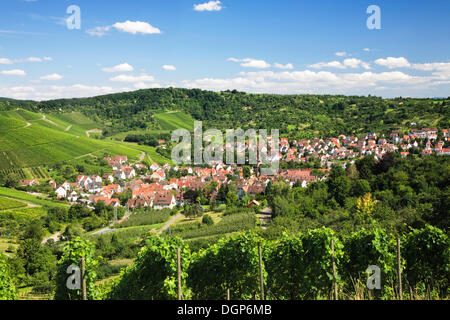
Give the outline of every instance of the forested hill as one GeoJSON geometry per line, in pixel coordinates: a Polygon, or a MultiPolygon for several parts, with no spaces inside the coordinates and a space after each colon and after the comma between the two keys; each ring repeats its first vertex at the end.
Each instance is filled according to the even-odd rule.
{"type": "Polygon", "coordinates": [[[450,99],[415,99],[407,98],[385,99],[371,96],[367,97],[331,95],[292,95],[250,94],[234,91],[214,92],[195,89],[185,89],[168,88],[164,89],[151,89],[86,98],[56,100],[41,102],[35,102],[0,99],[0,109],[19,107],[46,113],[80,111],[92,118],[95,122],[104,124],[105,136],[135,130],[158,130],[163,128],[154,115],[172,111],[180,111],[189,115],[195,119],[204,121],[204,126],[222,129],[237,127],[263,129],[279,128],[282,134],[294,138],[303,138],[335,136],[342,134],[360,134],[371,131],[386,133],[393,129],[408,130],[413,122],[420,128],[425,127],[450,128],[450,99]]]}

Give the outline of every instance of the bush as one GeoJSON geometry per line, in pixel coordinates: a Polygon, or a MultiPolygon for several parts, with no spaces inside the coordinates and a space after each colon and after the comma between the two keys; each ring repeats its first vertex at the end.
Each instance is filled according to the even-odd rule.
{"type": "Polygon", "coordinates": [[[214,222],[212,218],[210,218],[212,217],[206,214],[207,215],[203,216],[202,221],[202,223],[207,225],[210,226],[214,224],[214,222]]]}

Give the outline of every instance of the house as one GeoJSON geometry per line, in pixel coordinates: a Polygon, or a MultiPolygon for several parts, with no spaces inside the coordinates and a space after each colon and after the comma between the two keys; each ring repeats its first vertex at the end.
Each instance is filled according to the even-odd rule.
{"type": "Polygon", "coordinates": [[[77,202],[78,198],[78,196],[77,192],[73,191],[72,191],[67,198],[70,202],[77,202]]]}
{"type": "Polygon", "coordinates": [[[135,169],[129,166],[124,166],[126,167],[122,167],[121,171],[125,174],[125,178],[128,179],[133,179],[136,175],[135,169]]]}
{"type": "Polygon", "coordinates": [[[259,201],[253,200],[248,204],[248,208],[252,208],[254,206],[258,206],[261,204],[258,202],[259,201]]]}
{"type": "Polygon", "coordinates": [[[161,210],[166,208],[173,209],[176,205],[176,201],[175,196],[171,193],[163,193],[161,192],[156,194],[156,196],[154,200],[153,206],[155,210],[161,210]]]}
{"type": "Polygon", "coordinates": [[[71,186],[69,182],[65,181],[61,186],[62,187],[67,191],[69,191],[71,188],[71,186]]]}
{"type": "Polygon", "coordinates": [[[56,182],[54,180],[50,180],[48,184],[52,187],[53,190],[54,188],[54,191],[57,187],[56,182]]]}
{"type": "Polygon", "coordinates": [[[66,198],[67,194],[67,190],[62,186],[58,187],[55,191],[56,194],[58,199],[62,199],[66,198]]]}
{"type": "Polygon", "coordinates": [[[126,175],[125,172],[121,171],[122,170],[119,170],[115,171],[113,176],[115,177],[113,178],[120,180],[124,180],[126,179],[126,175]]]}
{"type": "Polygon", "coordinates": [[[39,181],[35,179],[31,180],[24,180],[20,181],[20,185],[25,187],[29,186],[28,187],[35,185],[39,185],[39,181]]]}
{"type": "Polygon", "coordinates": [[[161,181],[165,179],[165,172],[163,171],[156,171],[151,175],[151,179],[155,180],[156,181],[161,181]]]}
{"type": "Polygon", "coordinates": [[[151,207],[153,203],[151,199],[129,199],[128,202],[128,208],[132,210],[134,209],[147,207],[151,207]]]}
{"type": "Polygon", "coordinates": [[[96,182],[93,182],[85,186],[85,189],[90,193],[97,193],[101,192],[103,187],[101,181],[100,183],[96,182]]]}
{"type": "Polygon", "coordinates": [[[102,179],[110,182],[111,183],[115,182],[114,181],[114,176],[110,174],[104,174],[102,177],[102,179]]]}

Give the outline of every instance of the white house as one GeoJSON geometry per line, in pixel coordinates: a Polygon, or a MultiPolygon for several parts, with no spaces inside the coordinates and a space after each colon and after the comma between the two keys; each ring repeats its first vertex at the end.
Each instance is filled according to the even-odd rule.
{"type": "Polygon", "coordinates": [[[67,190],[62,186],[58,187],[55,191],[56,194],[58,199],[62,199],[66,198],[67,194],[67,190]]]}

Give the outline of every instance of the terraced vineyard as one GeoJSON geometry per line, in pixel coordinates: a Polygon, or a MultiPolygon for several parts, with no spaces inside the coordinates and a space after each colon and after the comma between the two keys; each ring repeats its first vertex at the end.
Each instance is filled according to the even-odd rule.
{"type": "MultiPolygon", "coordinates": [[[[118,155],[116,154],[127,155],[131,160],[140,158],[142,152],[141,148],[133,144],[109,140],[99,140],[87,138],[84,131],[98,127],[96,123],[79,113],[44,115],[19,109],[14,111],[6,111],[0,112],[0,173],[16,172],[21,179],[28,179],[32,178],[43,179],[49,177],[42,167],[56,163],[80,158],[89,155],[101,157],[105,154],[118,155]],[[73,124],[65,121],[75,121],[73,124]]],[[[162,161],[166,160],[159,157],[153,161],[162,161]]]]}
{"type": "Polygon", "coordinates": [[[156,114],[155,117],[160,124],[163,130],[174,130],[182,128],[192,131],[194,128],[194,119],[189,115],[185,113],[181,112],[169,112],[167,113],[156,114]]]}

